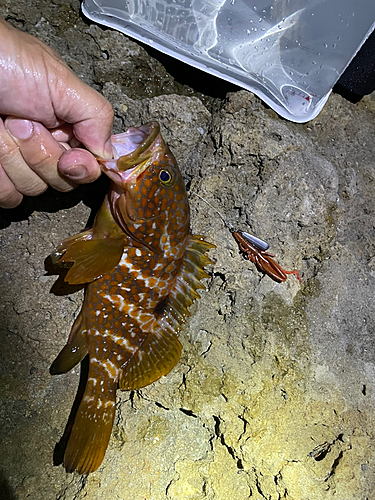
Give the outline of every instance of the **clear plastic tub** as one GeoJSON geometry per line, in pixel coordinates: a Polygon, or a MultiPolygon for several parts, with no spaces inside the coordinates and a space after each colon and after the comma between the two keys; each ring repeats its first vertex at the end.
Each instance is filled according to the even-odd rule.
{"type": "Polygon", "coordinates": [[[116,29],[161,51],[205,71],[234,83],[254,92],[283,117],[296,122],[307,122],[320,112],[330,93],[331,89],[375,26],[375,0],[156,0],[83,0],[82,11],[91,20],[116,29]]]}

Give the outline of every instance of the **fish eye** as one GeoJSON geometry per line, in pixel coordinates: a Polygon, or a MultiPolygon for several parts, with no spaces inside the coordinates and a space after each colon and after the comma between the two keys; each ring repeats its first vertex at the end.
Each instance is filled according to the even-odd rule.
{"type": "Polygon", "coordinates": [[[161,170],[159,174],[159,178],[162,184],[166,186],[171,186],[173,181],[172,176],[169,171],[165,170],[161,170]]]}

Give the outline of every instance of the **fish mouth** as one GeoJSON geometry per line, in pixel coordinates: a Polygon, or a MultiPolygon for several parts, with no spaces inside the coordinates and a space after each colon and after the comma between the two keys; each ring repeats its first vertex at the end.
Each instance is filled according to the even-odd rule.
{"type": "Polygon", "coordinates": [[[132,203],[132,196],[131,189],[148,169],[155,154],[158,155],[158,151],[164,144],[160,134],[160,125],[156,122],[152,122],[136,127],[130,127],[124,133],[111,136],[111,140],[114,158],[109,160],[98,158],[97,159],[102,171],[113,181],[112,186],[108,194],[108,198],[111,211],[114,218],[117,223],[124,232],[135,241],[149,249],[150,253],[154,253],[153,249],[143,241],[139,239],[130,231],[129,226],[137,222],[145,222],[134,218],[130,208],[132,203]]]}
{"type": "Polygon", "coordinates": [[[152,146],[160,132],[160,125],[156,122],[150,122],[139,127],[130,127],[123,133],[111,136],[112,149],[114,158],[109,160],[101,158],[97,159],[102,171],[118,185],[123,186],[131,177],[136,178],[146,170],[148,165],[148,159],[152,156],[153,150],[152,146]]]}

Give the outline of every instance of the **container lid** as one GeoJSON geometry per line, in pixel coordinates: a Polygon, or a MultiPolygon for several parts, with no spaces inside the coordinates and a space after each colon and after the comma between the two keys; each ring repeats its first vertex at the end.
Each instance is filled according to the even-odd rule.
{"type": "Polygon", "coordinates": [[[84,0],[82,7],[83,14],[95,22],[111,27],[184,62],[254,92],[284,118],[301,123],[309,121],[320,112],[334,85],[375,26],[375,0],[363,0],[353,2],[349,0],[137,0],[84,0]]]}

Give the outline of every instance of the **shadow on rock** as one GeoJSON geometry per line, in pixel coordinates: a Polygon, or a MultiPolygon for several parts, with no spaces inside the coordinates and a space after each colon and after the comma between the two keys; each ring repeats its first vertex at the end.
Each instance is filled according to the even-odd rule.
{"type": "Polygon", "coordinates": [[[63,462],[65,452],[69,439],[77,412],[81,401],[83,396],[86,385],[88,376],[89,364],[89,359],[87,355],[81,363],[81,367],[80,378],[79,384],[76,396],[63,434],[60,440],[56,445],[54,451],[53,458],[53,462],[55,466],[61,465],[63,462]]]}
{"type": "Polygon", "coordinates": [[[2,471],[0,471],[0,496],[2,500],[16,500],[16,496],[15,495],[12,491],[8,483],[8,481],[4,476],[2,471]]]}
{"type": "Polygon", "coordinates": [[[92,224],[97,211],[101,204],[108,189],[109,181],[106,176],[101,176],[98,180],[92,183],[80,186],[68,193],[59,192],[51,188],[47,189],[43,194],[35,197],[29,197],[25,196],[21,204],[17,207],[13,209],[4,209],[0,208],[0,229],[4,229],[14,222],[28,219],[33,212],[41,212],[54,213],[60,210],[74,207],[81,201],[91,209],[88,225],[92,224]]]}
{"type": "Polygon", "coordinates": [[[44,264],[46,272],[45,276],[49,276],[58,275],[57,279],[51,288],[50,292],[57,296],[69,295],[74,293],[80,290],[85,287],[85,284],[72,285],[64,281],[66,275],[73,263],[68,263],[64,266],[60,264],[52,262],[51,254],[45,260],[44,264]]]}
{"type": "Polygon", "coordinates": [[[224,99],[228,92],[234,92],[240,90],[240,87],[234,84],[198,69],[159,51],[147,45],[138,42],[151,57],[159,61],[170,75],[180,84],[189,86],[197,92],[213,98],[217,98],[224,99]]]}

